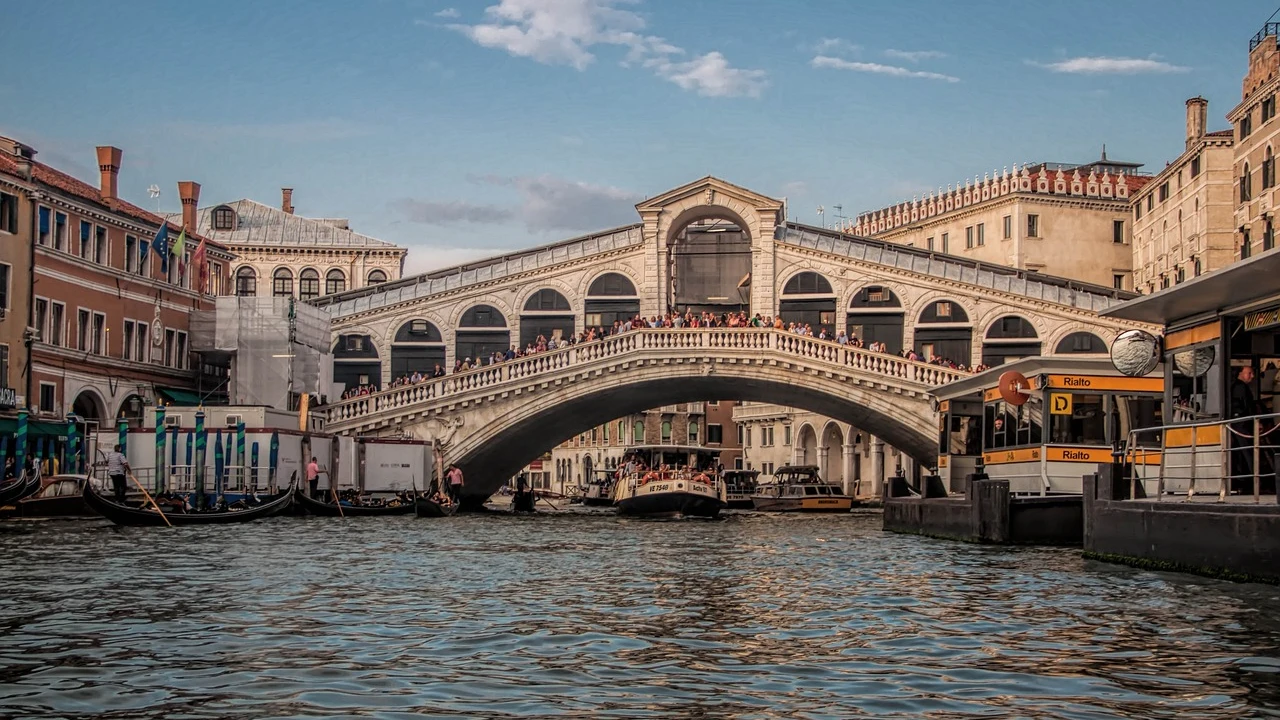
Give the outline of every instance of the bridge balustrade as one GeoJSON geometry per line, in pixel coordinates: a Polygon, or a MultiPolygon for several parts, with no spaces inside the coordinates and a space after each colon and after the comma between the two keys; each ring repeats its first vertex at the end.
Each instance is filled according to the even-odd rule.
{"type": "Polygon", "coordinates": [[[968,374],[957,370],[769,328],[646,328],[629,331],[587,343],[573,345],[471,370],[333,403],[328,410],[328,423],[357,420],[371,414],[408,407],[447,396],[496,387],[512,380],[522,380],[589,363],[623,356],[641,351],[714,349],[776,351],[906,383],[934,387],[953,381],[968,374]]]}

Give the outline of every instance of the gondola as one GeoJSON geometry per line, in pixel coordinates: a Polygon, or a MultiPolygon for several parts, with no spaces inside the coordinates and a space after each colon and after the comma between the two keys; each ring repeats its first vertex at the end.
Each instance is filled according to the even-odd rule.
{"type": "Polygon", "coordinates": [[[415,512],[415,503],[402,502],[396,505],[371,506],[357,505],[340,505],[333,503],[325,502],[308,497],[305,493],[300,492],[295,496],[300,505],[313,515],[331,517],[341,516],[345,517],[354,516],[381,516],[410,514],[415,512]]]}
{"type": "MultiPolygon", "coordinates": [[[[289,506],[295,496],[294,487],[291,483],[286,490],[266,498],[261,504],[244,509],[187,513],[170,510],[165,512],[165,517],[171,525],[193,525],[238,523],[267,518],[280,513],[289,506]]],[[[129,526],[165,526],[165,519],[150,506],[134,507],[120,504],[100,494],[93,486],[94,482],[85,482],[83,496],[86,503],[90,508],[118,525],[129,526]]]]}
{"type": "Polygon", "coordinates": [[[29,496],[39,490],[41,485],[41,477],[39,473],[27,471],[12,482],[0,488],[0,506],[10,505],[29,496]]]}
{"type": "Polygon", "coordinates": [[[414,506],[418,517],[447,517],[452,515],[457,511],[458,503],[451,503],[447,505],[443,505],[432,500],[424,496],[418,496],[415,500],[414,506]]]}

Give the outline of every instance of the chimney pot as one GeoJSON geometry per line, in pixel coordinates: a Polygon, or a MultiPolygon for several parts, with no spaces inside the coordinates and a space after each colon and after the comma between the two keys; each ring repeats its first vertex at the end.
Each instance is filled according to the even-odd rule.
{"type": "Polygon", "coordinates": [[[1189,148],[1206,135],[1208,101],[1204,98],[1197,96],[1186,101],[1186,147],[1189,148]]]}
{"type": "Polygon", "coordinates": [[[104,202],[110,202],[118,199],[118,176],[123,152],[118,148],[111,146],[98,146],[96,150],[98,163],[100,171],[100,193],[104,202]]]}
{"type": "Polygon", "coordinates": [[[293,190],[292,188],[282,188],[282,203],[281,208],[283,212],[290,214],[294,214],[294,207],[291,202],[293,190]]]}
{"type": "Polygon", "coordinates": [[[178,186],[179,195],[182,207],[183,227],[189,231],[195,231],[197,227],[197,209],[201,185],[193,181],[179,181],[178,186]]]}

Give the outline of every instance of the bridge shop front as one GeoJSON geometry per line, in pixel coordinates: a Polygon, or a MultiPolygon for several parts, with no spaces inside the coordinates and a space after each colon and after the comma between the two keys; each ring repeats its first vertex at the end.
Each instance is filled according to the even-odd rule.
{"type": "Polygon", "coordinates": [[[936,474],[927,477],[919,488],[910,488],[905,481],[890,483],[885,515],[885,529],[989,542],[1079,544],[1083,535],[1082,478],[1114,462],[1114,452],[1131,429],[1161,422],[1163,383],[1159,376],[1125,377],[1104,358],[1031,357],[943,385],[934,392],[938,416],[938,457],[936,474]]]}
{"type": "Polygon", "coordinates": [[[1119,335],[1115,345],[1132,349],[1113,355],[1121,369],[1131,369],[1136,360],[1163,361],[1163,390],[1169,418],[1132,431],[1126,439],[1125,464],[1105,467],[1094,477],[1086,478],[1085,552],[1094,557],[1139,565],[1191,571],[1209,575],[1280,582],[1280,505],[1277,494],[1276,450],[1280,447],[1280,382],[1280,292],[1274,279],[1280,275],[1280,254],[1268,252],[1170,288],[1117,306],[1101,314],[1109,318],[1163,326],[1163,339],[1136,330],[1119,335]]]}

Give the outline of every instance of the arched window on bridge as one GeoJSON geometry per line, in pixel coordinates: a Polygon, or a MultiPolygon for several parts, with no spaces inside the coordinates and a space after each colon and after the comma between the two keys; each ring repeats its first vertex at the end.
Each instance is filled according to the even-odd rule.
{"type": "Polygon", "coordinates": [[[856,337],[862,340],[865,346],[875,342],[885,343],[887,352],[895,354],[900,353],[903,346],[904,310],[901,301],[890,288],[882,286],[868,286],[857,291],[851,300],[847,316],[847,331],[851,338],[856,337]]]}
{"type": "Polygon", "coordinates": [[[825,329],[828,335],[834,338],[835,331],[836,299],[830,282],[819,273],[807,271],[791,277],[784,286],[779,304],[779,315],[784,323],[808,324],[816,337],[821,329],[825,329]]]}
{"type": "Polygon", "coordinates": [[[669,265],[670,299],[677,311],[708,312],[719,314],[749,310],[750,297],[751,239],[738,218],[711,215],[696,218],[672,236],[668,250],[669,265]]]}
{"type": "Polygon", "coordinates": [[[544,288],[532,294],[525,303],[520,319],[520,346],[523,348],[536,341],[541,335],[548,340],[559,337],[567,338],[575,333],[575,318],[568,300],[559,292],[550,288],[544,288]]]}
{"type": "Polygon", "coordinates": [[[914,335],[914,350],[927,361],[939,356],[954,363],[967,366],[971,363],[973,332],[971,323],[964,309],[956,302],[949,300],[938,300],[925,307],[919,317],[914,335]]]}
{"type": "Polygon", "coordinates": [[[983,343],[982,356],[983,364],[994,367],[1019,358],[1039,355],[1041,351],[1041,344],[1034,326],[1027,320],[1019,316],[1009,315],[998,319],[987,329],[983,343]]]}
{"type": "Polygon", "coordinates": [[[422,373],[429,376],[438,364],[443,368],[446,361],[446,347],[439,329],[432,323],[424,319],[411,319],[400,326],[393,339],[390,355],[392,379],[408,376],[415,372],[422,373]]]}
{"type": "Polygon", "coordinates": [[[462,360],[470,358],[474,362],[490,356],[495,352],[505,352],[511,347],[510,336],[506,320],[500,311],[488,305],[476,305],[468,309],[463,315],[456,333],[455,358],[462,360]]]}
{"type": "Polygon", "coordinates": [[[641,420],[636,420],[633,425],[633,442],[639,444],[644,444],[646,439],[645,436],[645,423],[641,420]]]}
{"type": "Polygon", "coordinates": [[[690,421],[688,425],[688,441],[690,445],[700,445],[699,423],[695,421],[690,421]]]}
{"type": "Polygon", "coordinates": [[[623,321],[636,317],[640,311],[640,300],[634,284],[624,275],[610,271],[599,276],[590,284],[584,304],[584,327],[611,327],[615,321],[623,321]]]}
{"type": "Polygon", "coordinates": [[[1054,352],[1056,355],[1065,354],[1105,354],[1109,351],[1105,342],[1098,336],[1089,332],[1081,331],[1071,333],[1064,337],[1057,345],[1054,352]]]}
{"type": "Polygon", "coordinates": [[[376,347],[370,335],[347,334],[339,336],[333,350],[333,359],[334,365],[333,376],[334,382],[344,385],[348,389],[362,385],[381,386],[381,364],[376,347]]]}

